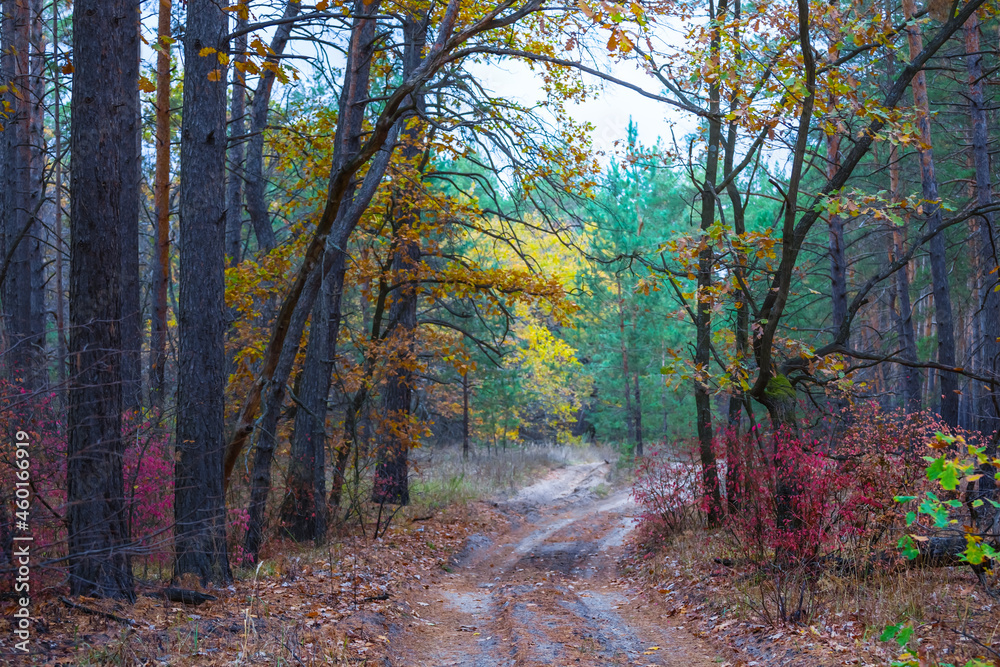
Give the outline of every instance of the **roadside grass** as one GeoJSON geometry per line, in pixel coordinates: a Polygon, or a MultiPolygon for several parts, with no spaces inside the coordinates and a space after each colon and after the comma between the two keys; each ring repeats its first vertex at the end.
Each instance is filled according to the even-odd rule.
{"type": "Polygon", "coordinates": [[[478,450],[471,453],[468,459],[463,459],[460,447],[421,448],[412,452],[411,459],[413,465],[410,478],[411,499],[413,506],[408,513],[414,516],[455,505],[463,505],[480,500],[500,500],[513,494],[551,470],[570,465],[617,459],[612,449],[593,446],[526,444],[488,453],[478,450]]]}

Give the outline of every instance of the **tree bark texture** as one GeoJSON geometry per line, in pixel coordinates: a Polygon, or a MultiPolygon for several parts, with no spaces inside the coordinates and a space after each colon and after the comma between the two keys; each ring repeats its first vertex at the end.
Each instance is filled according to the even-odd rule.
{"type": "MultiPolygon", "coordinates": [[[[231,102],[228,156],[229,166],[227,189],[227,205],[226,252],[230,266],[237,266],[241,260],[241,253],[243,222],[243,197],[245,152],[246,142],[246,84],[244,68],[247,61],[247,34],[235,37],[233,47],[235,54],[233,61],[231,102]]],[[[247,29],[248,19],[238,15],[236,26],[238,30],[247,29]]],[[[245,10],[240,3],[237,13],[245,10]]]]}
{"type": "MultiPolygon", "coordinates": [[[[980,300],[978,316],[981,339],[973,342],[979,349],[983,375],[997,378],[998,382],[983,388],[975,412],[977,419],[976,428],[988,436],[996,432],[1000,425],[1000,346],[997,339],[1000,332],[1000,292],[996,291],[998,277],[997,239],[994,213],[986,213],[978,218],[979,244],[980,300]]],[[[965,25],[965,43],[969,85],[968,94],[977,207],[988,207],[992,202],[992,188],[990,166],[988,127],[983,87],[983,55],[980,49],[980,30],[978,17],[974,14],[965,25]]]]}
{"type": "MultiPolygon", "coordinates": [[[[120,211],[123,226],[122,249],[122,379],[123,409],[130,412],[142,406],[142,361],[141,356],[143,323],[140,292],[139,224],[141,172],[141,119],[139,84],[135,83],[127,90],[128,96],[122,100],[127,106],[125,135],[121,149],[124,160],[122,173],[120,211]]],[[[140,73],[139,26],[135,25],[134,33],[126,46],[126,55],[120,62],[124,70],[123,75],[128,82],[138,82],[140,73]]]]}
{"type": "Polygon", "coordinates": [[[39,372],[40,357],[44,347],[41,236],[42,229],[38,221],[42,190],[40,176],[41,154],[38,109],[34,101],[41,92],[42,81],[32,74],[32,39],[35,23],[41,23],[40,15],[33,15],[31,0],[5,0],[2,7],[4,44],[2,59],[3,80],[12,82],[15,90],[7,93],[6,99],[11,105],[9,116],[3,120],[2,175],[1,189],[5,272],[2,287],[4,326],[7,342],[5,358],[8,375],[30,388],[36,387],[42,379],[39,372]]]}
{"type": "Polygon", "coordinates": [[[225,325],[224,280],[226,105],[226,75],[215,54],[198,55],[204,47],[226,52],[227,16],[219,5],[209,0],[189,0],[184,48],[186,66],[181,139],[178,391],[175,480],[175,577],[191,572],[204,581],[227,584],[232,580],[226,546],[226,512],[223,486],[225,361],[224,346],[225,325]]]}
{"type": "Polygon", "coordinates": [[[134,154],[136,121],[131,101],[138,88],[138,76],[129,64],[138,57],[139,0],[77,0],[74,4],[74,55],[77,68],[73,82],[71,148],[73,164],[89,166],[71,171],[71,219],[72,235],[70,278],[70,375],[68,425],[67,511],[71,593],[134,600],[133,578],[127,547],[130,539],[124,507],[122,416],[122,257],[127,225],[131,224],[130,212],[122,210],[123,192],[139,173],[134,154]]]}

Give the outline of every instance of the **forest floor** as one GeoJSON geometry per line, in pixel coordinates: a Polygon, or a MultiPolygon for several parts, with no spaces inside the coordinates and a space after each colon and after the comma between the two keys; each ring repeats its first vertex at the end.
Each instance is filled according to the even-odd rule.
{"type": "MultiPolygon", "coordinates": [[[[388,534],[374,539],[370,526],[332,537],[330,545],[319,549],[272,539],[258,569],[237,571],[233,585],[204,591],[218,598],[196,607],[157,597],[167,581],[151,577],[141,581],[135,604],[60,596],[58,582],[33,603],[31,654],[12,655],[10,630],[0,620],[0,665],[174,665],[181,667],[228,665],[372,665],[400,667],[504,667],[629,665],[754,666],[876,665],[889,663],[890,652],[869,619],[880,617],[864,607],[882,605],[889,622],[892,609],[919,604],[927,612],[919,631],[929,634],[936,625],[929,600],[968,577],[966,572],[944,567],[929,573],[915,571],[873,582],[853,602],[845,597],[805,625],[775,626],[756,616],[737,571],[714,561],[716,535],[692,530],[657,553],[645,553],[632,544],[636,510],[621,471],[595,453],[585,462],[557,453],[494,455],[466,463],[442,452],[430,453],[415,473],[417,501],[395,517],[388,534]]],[[[14,602],[0,599],[0,617],[10,620],[14,602]]]]}
{"type": "MultiPolygon", "coordinates": [[[[430,508],[418,505],[397,516],[387,536],[339,535],[328,548],[312,549],[286,542],[271,542],[259,569],[235,571],[236,581],[229,587],[202,589],[218,598],[196,607],[170,601],[157,595],[167,581],[142,580],[135,604],[84,598],[64,599],[56,586],[33,600],[31,653],[13,654],[10,630],[0,627],[0,665],[316,665],[331,664],[416,666],[479,665],[710,665],[724,662],[719,653],[653,604],[640,581],[621,577],[619,567],[634,509],[627,489],[613,487],[614,467],[600,459],[585,463],[547,458],[545,463],[524,459],[520,481],[537,480],[516,492],[508,485],[507,500],[446,502],[430,508]]],[[[10,620],[13,602],[0,600],[0,615],[10,620]]]]}

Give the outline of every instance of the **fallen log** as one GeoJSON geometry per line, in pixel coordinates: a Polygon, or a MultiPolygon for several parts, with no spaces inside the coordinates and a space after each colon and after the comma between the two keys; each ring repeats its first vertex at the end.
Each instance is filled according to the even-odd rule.
{"type": "Polygon", "coordinates": [[[61,596],[60,599],[63,604],[69,607],[90,615],[96,616],[132,627],[136,625],[133,620],[116,615],[112,613],[93,608],[74,602],[65,596],[61,596]]]}

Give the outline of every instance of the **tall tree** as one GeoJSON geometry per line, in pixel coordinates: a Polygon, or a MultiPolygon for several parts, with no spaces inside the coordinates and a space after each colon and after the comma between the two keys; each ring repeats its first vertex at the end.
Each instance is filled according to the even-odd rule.
{"type": "MultiPolygon", "coordinates": [[[[721,493],[713,446],[714,436],[709,381],[711,358],[711,343],[713,306],[712,289],[715,250],[708,238],[708,231],[715,224],[717,215],[716,209],[722,127],[719,115],[721,104],[721,84],[715,78],[708,85],[708,105],[709,111],[704,180],[699,185],[701,206],[699,226],[704,236],[698,256],[695,355],[694,391],[696,407],[696,419],[704,487],[708,495],[708,520],[714,525],[721,519],[721,493]]],[[[711,57],[718,60],[721,46],[721,24],[729,11],[725,0],[717,5],[710,3],[710,45],[711,57]]]]}
{"type": "MultiPolygon", "coordinates": [[[[918,412],[921,408],[922,373],[916,366],[918,359],[911,298],[911,282],[909,272],[911,265],[908,263],[895,273],[894,285],[897,304],[894,314],[900,357],[910,363],[901,367],[902,382],[901,391],[901,404],[907,414],[918,412]]],[[[897,146],[891,145],[888,157],[889,181],[889,197],[891,205],[898,205],[902,198],[901,169],[899,150],[897,146]]],[[[909,217],[907,214],[900,225],[893,225],[892,234],[892,256],[893,262],[904,255],[907,235],[909,217]]],[[[886,67],[890,86],[896,72],[896,53],[890,50],[885,57],[886,67]]],[[[891,8],[886,4],[887,15],[891,15],[891,8]]]]}
{"type": "MultiPolygon", "coordinates": [[[[974,345],[980,346],[981,372],[1000,381],[1000,344],[997,334],[1000,329],[1000,293],[996,289],[998,260],[995,215],[991,212],[984,212],[978,219],[980,284],[978,317],[981,340],[974,341],[974,345]]],[[[965,45],[969,87],[968,94],[975,182],[976,205],[986,210],[992,203],[992,190],[987,119],[983,88],[983,54],[980,48],[980,27],[977,15],[973,14],[964,27],[965,45]]],[[[995,381],[983,391],[976,412],[979,420],[975,427],[987,435],[993,434],[1000,426],[1000,388],[995,381]]]]}
{"type": "MultiPolygon", "coordinates": [[[[53,201],[55,210],[54,214],[55,290],[55,317],[57,348],[56,352],[57,380],[62,392],[65,387],[67,378],[66,374],[67,340],[66,316],[64,256],[65,252],[63,225],[63,177],[62,144],[63,138],[61,116],[62,94],[62,86],[59,67],[53,67],[53,91],[54,103],[53,107],[54,163],[53,201]]],[[[59,33],[60,11],[59,2],[52,2],[52,24],[53,58],[58,63],[61,42],[59,33]]],[[[2,148],[0,148],[0,162],[2,162],[2,148]]],[[[0,210],[2,210],[2,197],[0,197],[0,210]]]]}
{"type": "Polygon", "coordinates": [[[10,106],[3,123],[2,153],[0,159],[3,171],[2,198],[3,255],[0,276],[5,333],[7,337],[6,366],[28,386],[35,387],[40,381],[40,353],[44,347],[41,237],[42,229],[38,219],[42,199],[41,174],[41,118],[35,100],[43,94],[41,78],[32,74],[33,50],[41,45],[32,39],[36,24],[41,25],[41,16],[33,11],[33,0],[6,0],[3,4],[3,26],[2,79],[10,106]]]}
{"type": "Polygon", "coordinates": [[[295,423],[291,447],[287,489],[281,512],[282,525],[294,539],[322,541],[325,535],[327,519],[325,467],[327,438],[326,429],[326,417],[340,325],[340,310],[343,290],[344,254],[338,253],[335,260],[340,264],[329,271],[322,298],[318,299],[314,308],[297,400],[299,405],[295,415],[295,423]]]}
{"type": "MultiPolygon", "coordinates": [[[[954,367],[956,360],[954,325],[949,279],[945,233],[940,231],[942,220],[931,135],[930,112],[925,71],[918,71],[912,81],[912,89],[921,143],[919,153],[923,206],[929,232],[937,232],[928,244],[933,290],[937,344],[937,362],[943,366],[954,367]]],[[[940,414],[946,423],[953,426],[957,425],[959,400],[957,376],[952,372],[939,370],[940,394],[940,414]]],[[[914,0],[903,0],[903,11],[908,24],[906,29],[910,57],[915,60],[924,49],[923,41],[919,24],[912,20],[916,11],[914,0]]]]}
{"type": "Polygon", "coordinates": [[[171,71],[171,0],[159,0],[157,42],[156,119],[155,139],[156,143],[154,182],[153,186],[155,225],[152,259],[151,302],[151,323],[149,365],[149,385],[150,403],[162,409],[165,399],[165,376],[167,329],[167,295],[170,278],[170,184],[171,130],[170,125],[171,71]]]}
{"type": "Polygon", "coordinates": [[[69,395],[67,492],[68,550],[70,561],[70,587],[72,594],[111,597],[134,601],[133,578],[127,547],[129,540],[124,504],[121,371],[122,259],[126,225],[132,224],[130,213],[121,209],[123,193],[139,166],[134,154],[137,126],[131,101],[138,90],[138,75],[130,63],[138,57],[139,0],[77,0],[74,5],[73,43],[76,71],[73,81],[71,151],[74,168],[71,173],[71,200],[70,335],[69,346],[71,374],[69,395]]]}
{"type": "Polygon", "coordinates": [[[265,194],[265,180],[263,170],[264,144],[264,134],[269,116],[271,95],[276,76],[277,64],[289,40],[295,17],[299,14],[300,2],[288,0],[281,21],[275,31],[266,61],[267,65],[262,71],[253,99],[250,112],[249,138],[245,166],[245,175],[246,205],[256,236],[260,250],[267,252],[275,247],[276,239],[265,194]]]}
{"type": "Polygon", "coordinates": [[[234,39],[234,66],[232,70],[232,85],[228,155],[229,165],[229,177],[227,187],[227,207],[226,252],[231,266],[237,266],[240,262],[243,222],[243,200],[246,118],[246,106],[247,34],[249,10],[245,0],[236,5],[237,20],[236,25],[237,35],[234,39]]]}
{"type": "MultiPolygon", "coordinates": [[[[122,379],[123,407],[126,411],[138,409],[142,404],[142,361],[141,357],[143,321],[141,303],[139,250],[139,226],[141,169],[141,116],[139,87],[135,85],[128,90],[128,97],[122,100],[128,105],[128,112],[123,118],[130,125],[122,130],[127,141],[122,148],[123,163],[120,211],[122,218],[122,349],[122,379]]],[[[120,61],[125,70],[123,74],[128,81],[138,81],[140,72],[139,28],[136,24],[132,41],[126,46],[127,57],[120,61]]]]}
{"type": "MultiPolygon", "coordinates": [[[[395,251],[392,260],[392,273],[397,288],[390,307],[391,339],[397,341],[398,357],[382,389],[383,425],[377,456],[373,500],[405,505],[409,503],[408,468],[408,451],[412,444],[408,435],[411,416],[414,382],[413,364],[416,350],[415,341],[421,251],[417,228],[422,213],[415,203],[416,198],[410,191],[424,169],[426,162],[423,126],[420,117],[426,112],[425,93],[418,89],[405,103],[412,106],[417,116],[401,134],[400,161],[416,173],[409,187],[405,187],[396,193],[393,206],[395,251]]],[[[410,15],[403,20],[403,77],[409,78],[421,64],[427,40],[427,24],[423,17],[410,15]]]]}
{"type": "Polygon", "coordinates": [[[175,486],[175,554],[174,577],[193,572],[204,582],[229,583],[231,576],[226,544],[225,500],[223,487],[225,356],[225,305],[224,301],[225,231],[226,77],[220,55],[226,53],[227,16],[220,4],[207,0],[192,0],[188,3],[184,50],[186,68],[182,110],[180,196],[178,403],[177,408],[175,486]]]}

